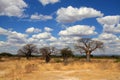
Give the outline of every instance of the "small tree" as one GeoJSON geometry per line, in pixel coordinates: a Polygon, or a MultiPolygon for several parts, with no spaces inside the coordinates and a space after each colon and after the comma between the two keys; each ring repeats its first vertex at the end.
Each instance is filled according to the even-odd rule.
{"type": "Polygon", "coordinates": [[[17,53],[19,54],[17,55],[25,55],[27,60],[28,59],[30,59],[28,58],[32,56],[32,53],[38,53],[38,49],[37,49],[36,45],[32,44],[28,44],[24,45],[21,49],[19,49],[17,53]]]}
{"type": "Polygon", "coordinates": [[[83,39],[79,39],[76,44],[75,47],[77,49],[81,52],[79,53],[85,53],[86,55],[86,59],[89,63],[90,61],[90,56],[92,52],[98,49],[103,49],[104,47],[103,42],[90,39],[91,38],[81,38],[83,39]]]}
{"type": "Polygon", "coordinates": [[[44,59],[45,59],[46,63],[50,62],[51,57],[50,59],[51,52],[52,53],[54,53],[55,49],[54,47],[42,47],[44,48],[40,48],[40,54],[41,52],[44,59]]]}
{"type": "Polygon", "coordinates": [[[60,49],[62,50],[60,51],[63,58],[63,61],[65,65],[68,63],[68,58],[72,56],[73,56],[73,54],[70,48],[62,48],[64,49],[60,49]]]}

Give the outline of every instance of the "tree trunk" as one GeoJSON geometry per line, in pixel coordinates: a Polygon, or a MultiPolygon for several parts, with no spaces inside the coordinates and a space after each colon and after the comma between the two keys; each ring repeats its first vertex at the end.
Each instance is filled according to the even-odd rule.
{"type": "Polygon", "coordinates": [[[46,63],[50,62],[50,55],[46,55],[45,59],[46,63]]]}
{"type": "Polygon", "coordinates": [[[90,62],[90,52],[87,52],[86,54],[86,58],[87,62],[90,62]]]}
{"type": "Polygon", "coordinates": [[[26,55],[26,59],[29,60],[31,56],[31,53],[27,54],[26,55]]]}
{"type": "Polygon", "coordinates": [[[29,60],[30,58],[29,54],[28,56],[27,54],[26,59],[29,60]]]}

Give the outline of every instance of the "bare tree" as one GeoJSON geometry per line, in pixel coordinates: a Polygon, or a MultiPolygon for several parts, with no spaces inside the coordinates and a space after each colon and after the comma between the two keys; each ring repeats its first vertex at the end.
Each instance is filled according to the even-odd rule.
{"type": "Polygon", "coordinates": [[[73,56],[73,54],[70,48],[62,48],[64,49],[60,49],[62,50],[60,51],[63,58],[63,61],[65,65],[68,63],[68,58],[72,56],[73,56]]]}
{"type": "Polygon", "coordinates": [[[50,62],[50,58],[51,60],[50,55],[55,52],[55,48],[53,47],[42,47],[44,48],[40,48],[40,54],[41,52],[44,59],[45,59],[46,63],[50,62]]]}
{"type": "Polygon", "coordinates": [[[38,49],[37,49],[36,45],[32,44],[28,44],[24,45],[21,49],[18,50],[18,54],[21,55],[25,55],[27,60],[28,59],[29,59],[30,56],[31,58],[33,52],[34,53],[38,53],[38,49]]]}
{"type": "Polygon", "coordinates": [[[104,46],[103,42],[95,40],[93,40],[89,38],[81,38],[83,39],[79,39],[76,44],[75,47],[77,49],[81,52],[79,53],[85,53],[86,55],[86,59],[89,63],[90,59],[90,56],[92,52],[98,49],[103,49],[104,47],[104,46]]]}

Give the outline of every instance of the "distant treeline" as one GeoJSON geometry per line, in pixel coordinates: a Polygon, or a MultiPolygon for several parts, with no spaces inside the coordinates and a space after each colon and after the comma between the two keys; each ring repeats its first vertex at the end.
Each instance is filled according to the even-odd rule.
{"type": "MultiPolygon", "coordinates": [[[[0,57],[25,57],[25,55],[19,55],[6,52],[2,52],[1,54],[0,52],[0,57]]],[[[120,58],[120,55],[91,55],[92,58],[120,58]]],[[[85,58],[87,56],[83,55],[77,55],[74,54],[73,53],[72,58],[85,58]]],[[[51,55],[51,58],[59,58],[63,56],[60,55],[51,55]]],[[[33,55],[30,57],[42,57],[42,55],[33,55]]]]}

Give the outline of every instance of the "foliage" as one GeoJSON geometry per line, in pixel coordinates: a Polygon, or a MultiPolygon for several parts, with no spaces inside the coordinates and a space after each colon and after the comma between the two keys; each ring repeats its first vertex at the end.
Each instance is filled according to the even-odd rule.
{"type": "Polygon", "coordinates": [[[79,39],[75,45],[75,48],[79,51],[81,52],[79,53],[85,53],[86,55],[87,62],[88,61],[90,61],[90,56],[92,52],[98,49],[102,49],[103,51],[104,47],[103,42],[95,40],[93,40],[89,38],[81,38],[83,39],[79,39]]]}
{"type": "Polygon", "coordinates": [[[73,55],[72,51],[68,48],[63,48],[62,50],[61,48],[61,53],[62,57],[69,57],[73,56],[73,55]]]}
{"type": "Polygon", "coordinates": [[[40,48],[40,53],[42,53],[42,55],[46,62],[47,64],[49,62],[51,58],[50,57],[51,54],[54,53],[55,53],[55,48],[53,47],[42,47],[44,48],[40,48]]]}
{"type": "Polygon", "coordinates": [[[62,54],[64,64],[67,64],[67,60],[69,56],[70,57],[74,55],[73,54],[70,48],[65,48],[61,49],[61,56],[62,54]]]}
{"type": "Polygon", "coordinates": [[[32,44],[28,44],[24,45],[21,49],[18,50],[18,55],[25,55],[27,59],[30,59],[28,58],[32,56],[32,53],[38,53],[38,49],[37,49],[36,45],[32,44]]]}
{"type": "Polygon", "coordinates": [[[8,56],[6,57],[14,56],[10,53],[6,52],[2,52],[1,54],[0,52],[0,56],[8,56]]]}

